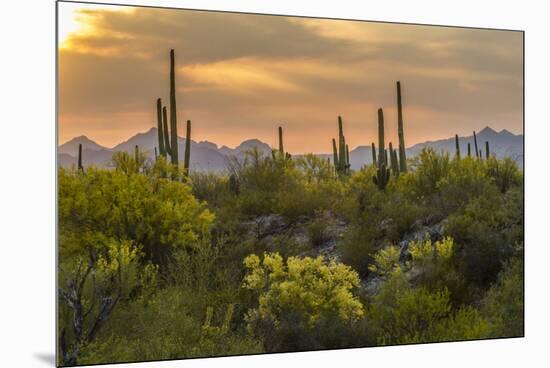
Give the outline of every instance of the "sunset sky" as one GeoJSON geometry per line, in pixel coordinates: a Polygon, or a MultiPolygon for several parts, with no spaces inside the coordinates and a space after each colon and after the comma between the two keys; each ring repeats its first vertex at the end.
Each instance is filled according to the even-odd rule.
{"type": "Polygon", "coordinates": [[[406,145],[458,135],[467,135],[488,125],[497,130],[506,129],[514,133],[522,133],[523,89],[523,33],[515,32],[272,16],[81,4],[60,2],[59,10],[59,143],[83,134],[102,145],[110,147],[156,125],[156,98],[161,97],[167,104],[169,91],[169,49],[176,49],[178,118],[180,136],[184,135],[183,122],[190,118],[193,123],[193,140],[206,140],[233,148],[245,139],[257,138],[273,146],[277,145],[277,126],[283,126],[285,133],[285,148],[292,153],[331,152],[331,138],[337,135],[337,116],[342,115],[347,143],[351,149],[359,145],[369,145],[377,136],[377,108],[384,107],[387,141],[397,141],[397,122],[395,80],[402,83],[406,145]]]}

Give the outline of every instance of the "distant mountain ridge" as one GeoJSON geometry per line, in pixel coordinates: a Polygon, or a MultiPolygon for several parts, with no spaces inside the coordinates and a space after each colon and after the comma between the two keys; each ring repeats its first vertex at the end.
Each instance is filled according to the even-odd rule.
{"type": "MultiPolygon", "coordinates": [[[[145,132],[139,133],[120,143],[111,148],[104,147],[84,136],[76,137],[58,147],[58,165],[65,167],[76,165],[78,150],[78,144],[82,144],[83,150],[83,166],[112,167],[111,159],[113,152],[120,151],[132,152],[137,144],[141,150],[147,151],[150,159],[154,159],[154,149],[157,144],[158,134],[157,128],[154,127],[145,132]]],[[[191,140],[191,169],[195,171],[208,171],[221,172],[226,169],[227,159],[230,156],[244,157],[246,151],[255,148],[265,154],[270,154],[272,149],[270,145],[257,139],[247,139],[235,148],[224,146],[219,147],[216,143],[205,141],[197,142],[191,140]]],[[[485,150],[485,141],[489,142],[491,152],[499,158],[508,156],[515,160],[522,169],[523,167],[523,134],[516,135],[506,130],[496,131],[489,127],[486,127],[477,133],[478,149],[485,150]]],[[[430,147],[439,152],[448,152],[452,158],[455,154],[455,137],[419,143],[407,148],[407,157],[414,157],[425,147],[430,147]]],[[[355,170],[372,163],[372,154],[370,145],[361,145],[350,151],[350,160],[351,168],[355,170]]],[[[460,151],[463,156],[467,155],[467,143],[471,144],[472,155],[474,152],[474,140],[473,135],[459,138],[460,151]]],[[[183,160],[185,141],[183,137],[178,137],[178,151],[179,159],[183,160]]],[[[332,159],[332,153],[316,154],[320,157],[332,159]]]]}

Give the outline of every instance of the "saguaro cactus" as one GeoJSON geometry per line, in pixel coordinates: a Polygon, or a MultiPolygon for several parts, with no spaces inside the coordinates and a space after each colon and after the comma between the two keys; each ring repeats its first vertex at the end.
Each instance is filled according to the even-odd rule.
{"type": "Polygon", "coordinates": [[[171,163],[178,167],[178,158],[177,125],[177,115],[176,102],[175,79],[175,56],[173,48],[170,52],[170,118],[171,142],[170,146],[171,150],[171,163]]]}
{"type": "Polygon", "coordinates": [[[343,133],[343,125],[341,116],[338,116],[339,138],[338,148],[336,148],[336,143],[333,138],[333,151],[334,157],[335,171],[340,175],[345,175],[349,173],[350,166],[349,161],[349,149],[348,149],[345,141],[345,137],[343,133]]]}
{"type": "Polygon", "coordinates": [[[160,98],[158,98],[156,102],[157,118],[158,140],[158,145],[161,156],[165,156],[164,141],[163,129],[162,112],[162,103],[160,98]]]}
{"type": "Polygon", "coordinates": [[[165,151],[163,156],[166,158],[167,156],[165,155],[169,154],[171,156],[172,156],[172,152],[170,142],[170,135],[168,127],[167,109],[165,105],[162,110],[163,118],[163,125],[164,145],[164,149],[165,151]]]}
{"type": "Polygon", "coordinates": [[[371,144],[372,159],[373,165],[376,165],[376,149],[375,144],[373,141],[371,144]]]}
{"type": "Polygon", "coordinates": [[[341,116],[338,116],[339,136],[339,145],[338,149],[339,155],[339,172],[343,174],[345,171],[346,162],[345,149],[345,138],[343,134],[343,125],[341,116]]]}
{"type": "Polygon", "coordinates": [[[283,139],[283,131],[281,126],[280,125],[278,129],[279,141],[279,156],[280,158],[284,158],[285,154],[284,152],[283,139]]]}
{"type": "Polygon", "coordinates": [[[489,143],[487,140],[485,143],[486,157],[486,159],[489,159],[490,156],[489,143]]]}
{"type": "Polygon", "coordinates": [[[386,154],[384,142],[384,122],[383,111],[380,107],[378,110],[378,126],[379,144],[378,163],[377,172],[376,176],[373,176],[373,182],[377,185],[380,190],[384,190],[389,180],[390,174],[389,169],[386,168],[385,158],[386,154]]]}
{"type": "Polygon", "coordinates": [[[348,144],[345,145],[346,153],[346,172],[348,175],[350,170],[350,166],[349,149],[348,144]]]}
{"type": "Polygon", "coordinates": [[[336,171],[339,165],[338,160],[338,153],[335,139],[333,137],[332,141],[333,149],[333,164],[335,168],[336,171]]]}
{"type": "Polygon", "coordinates": [[[390,164],[391,170],[395,177],[399,175],[399,165],[397,157],[397,152],[394,148],[393,150],[392,142],[389,142],[389,154],[390,164]]]}
{"type": "Polygon", "coordinates": [[[78,170],[83,171],[82,158],[82,144],[79,144],[78,149],[78,160],[77,162],[78,166],[78,170]]]}
{"type": "Polygon", "coordinates": [[[397,89],[397,93],[398,115],[398,126],[399,148],[398,146],[399,151],[399,155],[400,171],[405,173],[407,170],[406,155],[406,151],[404,139],[403,121],[402,106],[401,86],[400,81],[396,81],[397,89]]]}
{"type": "Polygon", "coordinates": [[[467,145],[467,149],[468,157],[471,157],[471,145],[469,142],[467,145]]]}
{"type": "Polygon", "coordinates": [[[457,134],[455,134],[455,138],[456,152],[456,158],[459,159],[460,159],[460,151],[459,138],[457,134]]]}
{"type": "Polygon", "coordinates": [[[187,120],[186,141],[184,159],[184,169],[186,174],[190,173],[189,172],[190,166],[190,159],[191,139],[191,121],[187,120]]]}
{"type": "Polygon", "coordinates": [[[136,166],[136,172],[139,172],[140,164],[140,159],[139,146],[137,145],[135,145],[134,156],[134,158],[136,166]]]}
{"type": "Polygon", "coordinates": [[[481,158],[481,155],[479,155],[479,151],[478,148],[476,132],[474,130],[473,132],[474,142],[475,154],[476,152],[476,157],[481,158]]]}

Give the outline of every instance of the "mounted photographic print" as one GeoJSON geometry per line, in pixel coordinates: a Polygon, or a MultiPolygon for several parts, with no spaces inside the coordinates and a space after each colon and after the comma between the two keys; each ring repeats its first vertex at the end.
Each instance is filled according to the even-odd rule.
{"type": "Polygon", "coordinates": [[[148,361],[518,337],[524,336],[523,31],[501,30],[99,4],[60,1],[58,7],[57,83],[58,87],[57,206],[58,225],[57,304],[57,360],[59,366],[148,361]]]}

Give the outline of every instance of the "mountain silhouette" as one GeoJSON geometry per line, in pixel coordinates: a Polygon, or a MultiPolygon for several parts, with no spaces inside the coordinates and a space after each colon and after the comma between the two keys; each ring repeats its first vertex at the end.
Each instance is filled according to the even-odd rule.
{"type": "MultiPolygon", "coordinates": [[[[76,165],[79,144],[83,145],[83,163],[85,167],[91,165],[99,167],[112,167],[111,159],[113,152],[120,151],[133,152],[136,145],[145,152],[150,160],[154,160],[154,150],[157,145],[158,134],[157,128],[155,127],[145,132],[139,133],[120,143],[111,148],[104,147],[84,136],[76,137],[58,147],[58,164],[63,167],[76,165]]],[[[272,147],[268,144],[257,139],[247,139],[233,149],[224,145],[220,147],[215,143],[206,141],[196,142],[191,140],[191,169],[195,171],[208,171],[221,172],[226,170],[227,160],[231,155],[241,158],[250,150],[256,148],[265,155],[270,154],[272,147]]],[[[497,131],[487,126],[477,133],[478,148],[485,154],[485,141],[489,142],[490,152],[498,158],[508,156],[515,160],[522,169],[523,165],[523,135],[516,135],[506,130],[497,131]]],[[[425,147],[430,147],[439,152],[448,152],[452,158],[455,154],[455,137],[423,142],[414,145],[406,149],[408,157],[414,157],[425,147]]],[[[361,145],[350,151],[350,160],[351,168],[356,170],[366,165],[372,164],[372,154],[370,145],[361,145]]],[[[458,138],[462,156],[467,155],[467,144],[470,143],[472,152],[474,155],[474,140],[472,135],[458,138]]],[[[185,143],[185,138],[178,137],[178,154],[180,162],[184,159],[185,143]]],[[[316,154],[323,159],[332,159],[332,153],[316,154]]],[[[295,157],[300,157],[298,153],[295,157]]]]}

